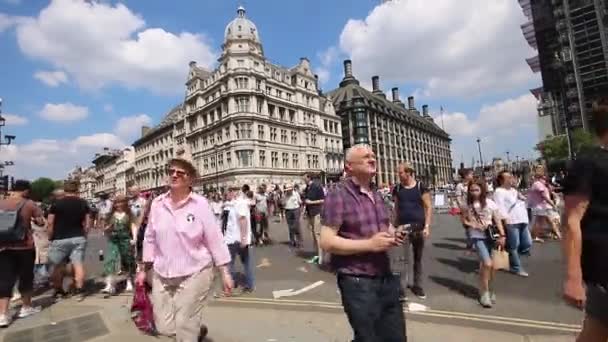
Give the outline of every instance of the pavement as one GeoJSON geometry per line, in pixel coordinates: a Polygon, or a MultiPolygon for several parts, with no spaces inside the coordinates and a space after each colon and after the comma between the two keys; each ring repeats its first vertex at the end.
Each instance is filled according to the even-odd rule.
{"type": "MultiPolygon", "coordinates": [[[[427,300],[412,299],[406,312],[409,341],[528,341],[574,341],[574,335],[580,328],[582,313],[562,303],[559,295],[561,280],[561,261],[559,244],[552,242],[534,246],[531,257],[523,260],[530,277],[525,279],[505,272],[499,272],[496,284],[498,303],[493,309],[482,309],[476,301],[477,263],[474,256],[465,255],[462,229],[456,218],[446,215],[436,215],[431,238],[427,242],[424,258],[427,300]]],[[[286,225],[273,222],[270,231],[276,244],[254,249],[256,272],[256,291],[251,295],[226,299],[212,299],[205,313],[205,320],[210,330],[210,341],[350,341],[352,335],[341,306],[334,275],[305,262],[311,255],[310,235],[304,230],[306,241],[304,252],[294,252],[283,242],[288,239],[286,225]],[[300,290],[297,295],[274,299],[273,291],[300,290]]],[[[68,300],[47,308],[39,315],[19,321],[0,333],[0,342],[54,341],[47,332],[57,334],[57,341],[138,341],[153,340],[137,332],[129,317],[130,295],[123,295],[103,300],[100,295],[93,295],[82,303],[68,300]],[[31,339],[13,339],[11,332],[31,339]],[[65,332],[70,338],[60,338],[58,331],[65,332]],[[95,321],[104,323],[104,327],[92,326],[95,321]],[[86,333],[75,333],[81,326],[86,333]]],[[[98,251],[106,247],[103,237],[92,235],[90,239],[87,260],[88,273],[93,277],[100,276],[101,264],[98,260],[98,251]]],[[[48,301],[42,296],[37,300],[44,305],[48,301]]]]}

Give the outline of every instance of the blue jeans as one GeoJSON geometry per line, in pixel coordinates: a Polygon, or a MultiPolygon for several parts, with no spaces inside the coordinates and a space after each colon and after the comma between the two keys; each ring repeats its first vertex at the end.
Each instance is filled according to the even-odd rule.
{"type": "Polygon", "coordinates": [[[492,241],[488,239],[472,238],[471,241],[472,245],[475,249],[478,255],[479,261],[483,262],[484,264],[488,264],[492,261],[491,252],[494,246],[492,241]]]}
{"type": "Polygon", "coordinates": [[[532,241],[531,234],[528,227],[528,224],[524,223],[518,224],[510,224],[506,225],[507,241],[507,250],[509,254],[510,268],[512,272],[518,272],[522,271],[520,258],[520,254],[524,254],[528,253],[532,245],[532,241]]]}
{"type": "Polygon", "coordinates": [[[236,256],[238,255],[240,259],[244,269],[245,277],[245,289],[254,289],[255,284],[255,280],[253,267],[252,262],[253,255],[252,254],[252,248],[249,246],[242,248],[239,242],[228,245],[231,257],[231,260],[229,265],[232,276],[236,283],[236,273],[235,266],[236,256]]]}
{"type": "Polygon", "coordinates": [[[405,318],[402,305],[399,301],[399,292],[400,284],[399,277],[391,275],[380,277],[362,277],[343,274],[338,274],[338,284],[341,294],[343,307],[354,333],[354,342],[407,342],[405,318]]]}

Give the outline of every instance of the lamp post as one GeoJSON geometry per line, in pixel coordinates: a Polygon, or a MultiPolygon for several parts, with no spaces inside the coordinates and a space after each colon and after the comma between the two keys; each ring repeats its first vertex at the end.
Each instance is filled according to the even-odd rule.
{"type": "Polygon", "coordinates": [[[2,142],[2,137],[1,128],[5,126],[6,125],[6,121],[4,117],[2,117],[2,100],[0,97],[0,146],[7,146],[11,144],[14,139],[15,141],[16,136],[12,135],[4,135],[4,142],[2,142]]]}
{"type": "Polygon", "coordinates": [[[568,107],[566,92],[564,85],[566,76],[566,61],[562,53],[556,50],[555,55],[555,62],[554,67],[558,70],[560,81],[561,100],[564,113],[565,125],[565,131],[567,140],[568,148],[568,155],[570,161],[574,159],[573,143],[571,133],[571,118],[568,107]]]}
{"type": "Polygon", "coordinates": [[[478,137],[476,141],[478,145],[479,157],[481,158],[479,159],[482,169],[484,165],[484,164],[483,160],[481,147],[480,142],[481,144],[481,139],[478,137]]]}

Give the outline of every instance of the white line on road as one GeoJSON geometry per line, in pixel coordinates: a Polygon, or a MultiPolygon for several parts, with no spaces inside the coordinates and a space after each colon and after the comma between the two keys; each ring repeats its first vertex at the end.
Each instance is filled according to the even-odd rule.
{"type": "Polygon", "coordinates": [[[283,297],[295,296],[311,290],[315,288],[324,284],[324,281],[319,281],[315,283],[314,283],[294,292],[293,290],[294,289],[273,291],[273,295],[274,299],[277,299],[283,297]]]}

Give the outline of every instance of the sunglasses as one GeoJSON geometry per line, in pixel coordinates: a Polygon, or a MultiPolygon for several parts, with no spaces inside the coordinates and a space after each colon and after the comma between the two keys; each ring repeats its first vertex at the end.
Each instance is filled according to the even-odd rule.
{"type": "Polygon", "coordinates": [[[168,174],[172,176],[175,175],[178,177],[183,177],[187,175],[188,174],[184,171],[175,169],[170,169],[168,174]]]}

